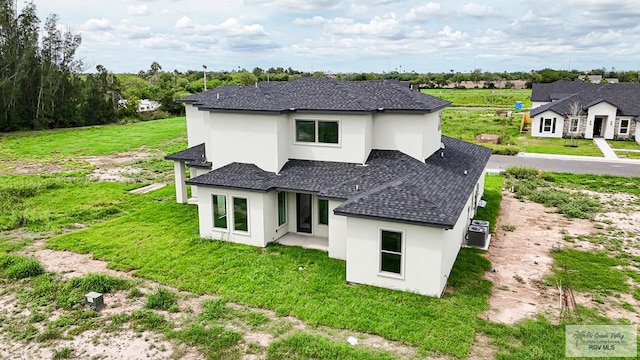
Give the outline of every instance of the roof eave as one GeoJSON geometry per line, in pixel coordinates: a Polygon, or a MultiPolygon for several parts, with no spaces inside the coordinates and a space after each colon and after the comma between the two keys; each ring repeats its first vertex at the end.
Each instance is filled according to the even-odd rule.
{"type": "Polygon", "coordinates": [[[349,217],[359,218],[373,220],[377,220],[415,225],[433,227],[440,228],[448,230],[453,229],[455,224],[441,223],[436,223],[427,221],[423,221],[404,219],[387,217],[381,216],[360,214],[347,212],[335,209],[333,214],[349,217]]]}

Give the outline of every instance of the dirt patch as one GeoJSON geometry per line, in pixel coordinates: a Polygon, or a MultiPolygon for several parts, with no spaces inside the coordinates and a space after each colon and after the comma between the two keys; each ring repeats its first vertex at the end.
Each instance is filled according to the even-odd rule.
{"type": "Polygon", "coordinates": [[[578,219],[568,220],[551,208],[546,208],[542,205],[530,202],[522,202],[514,197],[512,193],[504,192],[499,219],[499,225],[493,237],[487,256],[494,268],[484,276],[493,282],[493,291],[489,299],[489,310],[483,315],[490,321],[512,324],[541,312],[558,316],[558,294],[556,290],[545,286],[542,282],[544,277],[550,274],[553,261],[549,254],[553,247],[560,247],[565,245],[561,231],[569,231],[574,234],[587,234],[594,228],[591,221],[578,219]],[[500,227],[504,225],[511,225],[512,231],[505,231],[500,227]]]}

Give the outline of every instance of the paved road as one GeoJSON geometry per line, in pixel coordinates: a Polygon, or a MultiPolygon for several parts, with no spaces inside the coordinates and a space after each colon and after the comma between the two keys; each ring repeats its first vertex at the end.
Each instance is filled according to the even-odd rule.
{"type": "Polygon", "coordinates": [[[486,169],[493,170],[503,170],[512,165],[529,166],[547,171],[576,173],[599,174],[640,177],[640,160],[630,160],[626,159],[612,160],[602,158],[598,158],[578,156],[553,156],[537,154],[521,154],[517,156],[492,155],[486,169]]]}

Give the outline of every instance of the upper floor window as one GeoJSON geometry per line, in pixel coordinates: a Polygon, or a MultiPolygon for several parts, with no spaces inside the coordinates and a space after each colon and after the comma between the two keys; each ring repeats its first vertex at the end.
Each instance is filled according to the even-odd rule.
{"type": "Polygon", "coordinates": [[[339,144],[339,125],[338,121],[307,120],[296,120],[295,123],[296,128],[295,131],[295,136],[296,142],[318,143],[335,144],[339,144]]]}
{"type": "Polygon", "coordinates": [[[629,128],[629,119],[622,119],[620,122],[620,126],[619,133],[622,134],[628,134],[629,128]]]}

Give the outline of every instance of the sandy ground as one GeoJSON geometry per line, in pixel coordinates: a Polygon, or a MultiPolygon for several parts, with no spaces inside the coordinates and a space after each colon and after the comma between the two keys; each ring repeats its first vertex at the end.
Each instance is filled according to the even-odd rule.
{"type": "MultiPolygon", "coordinates": [[[[138,333],[129,328],[115,333],[105,333],[98,331],[87,331],[69,340],[59,340],[41,347],[37,342],[24,343],[9,339],[0,334],[0,359],[42,359],[51,358],[53,349],[59,349],[66,346],[78,350],[74,354],[75,358],[90,358],[95,356],[100,359],[171,359],[175,358],[191,360],[203,358],[195,349],[187,349],[165,339],[161,335],[148,332],[138,333]]],[[[88,273],[105,273],[122,278],[135,279],[141,284],[137,287],[144,293],[149,293],[161,286],[166,287],[151,281],[144,281],[133,277],[130,273],[108,269],[107,262],[93,259],[92,255],[46,249],[42,248],[44,241],[40,240],[25,248],[23,252],[36,257],[48,271],[59,273],[65,279],[82,276],[88,273]]],[[[278,317],[274,312],[262,309],[249,308],[238,304],[227,304],[239,310],[249,310],[263,312],[272,322],[286,322],[290,332],[299,330],[328,337],[338,341],[346,341],[349,336],[357,338],[360,346],[392,352],[406,358],[416,357],[417,351],[412,347],[374,335],[351,331],[320,327],[311,327],[295,317],[278,317]]],[[[112,294],[103,294],[106,306],[100,313],[102,319],[111,315],[123,313],[129,314],[144,307],[144,300],[127,298],[127,292],[122,291],[112,294]]],[[[170,320],[180,324],[182,318],[201,311],[203,302],[214,297],[209,295],[200,296],[186,292],[170,289],[179,294],[179,313],[162,313],[170,320]]],[[[245,347],[255,342],[265,348],[275,339],[272,334],[234,323],[226,325],[243,333],[244,340],[240,347],[245,347]]],[[[16,301],[15,296],[0,297],[0,312],[15,313],[16,301]]],[[[263,359],[261,355],[247,354],[242,359],[263,359]]],[[[15,315],[27,318],[29,313],[15,315]]]]}
{"type": "MultiPolygon", "coordinates": [[[[569,219],[542,205],[518,200],[510,192],[504,192],[498,225],[486,257],[492,262],[493,269],[484,276],[493,282],[493,292],[489,299],[489,310],[482,316],[491,321],[512,324],[540,313],[548,315],[550,319],[558,319],[560,312],[560,302],[558,288],[545,286],[541,280],[551,272],[552,259],[549,254],[553,247],[572,247],[582,250],[603,250],[602,245],[584,241],[567,242],[562,238],[566,235],[588,235],[599,231],[596,226],[597,220],[607,219],[615,228],[636,231],[636,241],[639,235],[634,227],[640,220],[640,212],[636,205],[637,199],[627,195],[602,194],[601,198],[606,201],[616,201],[616,206],[626,207],[629,211],[625,214],[610,212],[598,215],[595,221],[579,219],[569,219]],[[515,231],[505,231],[501,226],[510,225],[515,227],[515,231]]],[[[603,314],[611,318],[626,318],[636,324],[640,324],[640,319],[636,313],[627,311],[618,306],[620,301],[626,301],[637,307],[639,303],[628,294],[622,294],[620,299],[610,299],[604,304],[594,303],[589,295],[574,292],[577,303],[585,306],[597,308],[603,314]]],[[[628,244],[630,248],[640,251],[632,244],[628,244]]]]}

